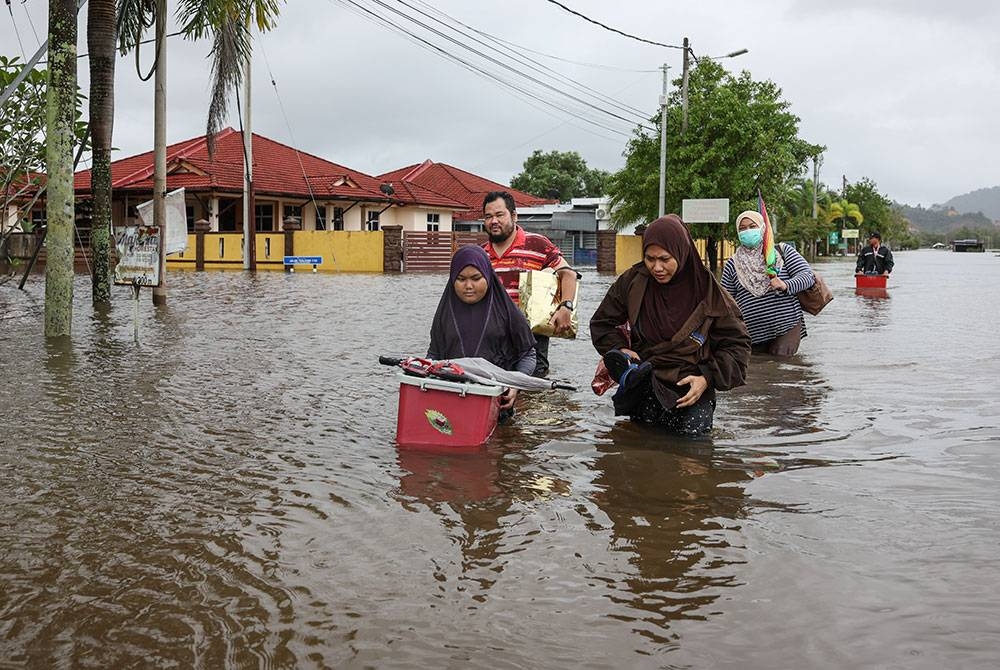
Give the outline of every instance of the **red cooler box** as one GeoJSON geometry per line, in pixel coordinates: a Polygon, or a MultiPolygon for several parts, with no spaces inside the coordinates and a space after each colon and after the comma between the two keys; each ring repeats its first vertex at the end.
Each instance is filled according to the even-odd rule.
{"type": "Polygon", "coordinates": [[[887,280],[887,276],[883,275],[856,275],[856,288],[886,288],[887,280]]]}
{"type": "Polygon", "coordinates": [[[424,378],[401,374],[396,377],[400,383],[397,422],[397,443],[401,446],[428,446],[467,447],[480,445],[488,439],[497,424],[499,405],[498,396],[504,391],[498,386],[459,383],[431,378],[424,378]]]}

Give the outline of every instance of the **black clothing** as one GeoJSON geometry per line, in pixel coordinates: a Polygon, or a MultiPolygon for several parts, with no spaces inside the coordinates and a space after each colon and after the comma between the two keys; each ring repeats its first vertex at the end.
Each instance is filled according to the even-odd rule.
{"type": "Polygon", "coordinates": [[[881,274],[892,271],[894,264],[892,252],[886,245],[881,244],[876,252],[870,245],[863,248],[859,254],[855,272],[863,272],[866,274],[881,274]]]}

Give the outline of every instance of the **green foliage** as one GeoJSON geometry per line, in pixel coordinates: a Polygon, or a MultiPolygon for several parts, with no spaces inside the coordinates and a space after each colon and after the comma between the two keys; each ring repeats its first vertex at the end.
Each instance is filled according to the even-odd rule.
{"type": "Polygon", "coordinates": [[[563,203],[575,197],[599,197],[604,195],[604,187],[610,173],[588,167],[584,159],[575,151],[566,152],[554,151],[544,153],[540,150],[535,150],[524,162],[522,172],[515,176],[511,183],[512,187],[539,197],[548,198],[556,197],[563,203]]]}
{"type": "MultiPolygon", "coordinates": [[[[48,72],[43,69],[32,69],[0,109],[0,211],[6,212],[11,205],[17,208],[16,218],[21,220],[23,230],[30,230],[30,224],[26,221],[28,213],[43,193],[43,180],[40,175],[46,171],[46,121],[48,72]]],[[[16,57],[10,58],[0,55],[0,90],[6,89],[21,72],[24,66],[16,57]]],[[[75,129],[77,143],[86,140],[86,125],[81,119],[83,96],[77,93],[75,129]]]]}
{"type": "Polygon", "coordinates": [[[840,199],[831,203],[827,211],[829,220],[837,223],[837,229],[841,231],[848,226],[848,218],[852,221],[854,225],[860,226],[865,220],[865,218],[857,204],[844,199],[840,199]]]}
{"type": "Polygon", "coordinates": [[[867,177],[863,177],[859,182],[849,183],[843,193],[843,197],[852,203],[856,204],[859,210],[863,215],[863,223],[867,231],[878,231],[884,236],[902,234],[905,230],[905,224],[903,229],[894,230],[894,227],[898,227],[899,222],[892,219],[891,214],[891,199],[879,192],[874,181],[867,177]]]}
{"type": "MultiPolygon", "coordinates": [[[[45,70],[33,69],[0,109],[0,169],[7,171],[25,171],[40,172],[44,170],[45,153],[44,134],[46,119],[46,84],[47,74],[45,70]]],[[[23,67],[18,58],[0,57],[0,90],[6,89],[21,71],[23,67]]]]}
{"type": "MultiPolygon", "coordinates": [[[[669,100],[667,116],[667,167],[666,212],[680,212],[682,199],[729,197],[731,220],[743,209],[755,209],[758,188],[768,203],[782,199],[781,195],[802,171],[808,159],[824,149],[798,138],[799,118],[789,111],[789,103],[781,99],[781,90],[771,81],[754,81],[747,71],[735,77],[713,61],[704,59],[690,72],[688,130],[682,135],[681,93],[676,87],[669,100]]],[[[612,199],[615,225],[622,226],[638,220],[650,221],[657,215],[659,180],[659,135],[640,130],[636,130],[625,151],[626,166],[609,179],[608,192],[612,199]]],[[[722,232],[717,224],[696,224],[691,226],[694,236],[735,238],[735,226],[725,226],[722,232]]],[[[659,128],[657,117],[650,120],[659,128]]]]}

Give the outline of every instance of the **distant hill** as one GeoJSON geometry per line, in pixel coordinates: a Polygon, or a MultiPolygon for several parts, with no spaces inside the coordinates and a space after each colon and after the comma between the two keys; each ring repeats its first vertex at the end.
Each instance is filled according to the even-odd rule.
{"type": "Polygon", "coordinates": [[[980,212],[994,221],[1000,220],[1000,186],[980,189],[961,195],[952,198],[938,206],[934,206],[945,210],[952,209],[960,213],[973,213],[980,212]]]}
{"type": "Polygon", "coordinates": [[[995,227],[992,219],[978,212],[972,213],[962,213],[951,207],[946,208],[936,205],[930,209],[894,203],[894,208],[898,211],[915,227],[924,232],[946,234],[961,228],[976,229],[989,229],[995,227]]]}

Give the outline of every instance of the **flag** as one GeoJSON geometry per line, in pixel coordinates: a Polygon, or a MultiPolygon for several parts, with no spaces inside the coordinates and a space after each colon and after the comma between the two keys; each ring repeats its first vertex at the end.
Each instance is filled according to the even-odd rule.
{"type": "Polygon", "coordinates": [[[774,240],[774,238],[765,203],[758,188],[758,211],[763,218],[764,224],[762,247],[766,269],[766,272],[769,276],[776,277],[778,273],[776,268],[777,256],[774,240]]]}

